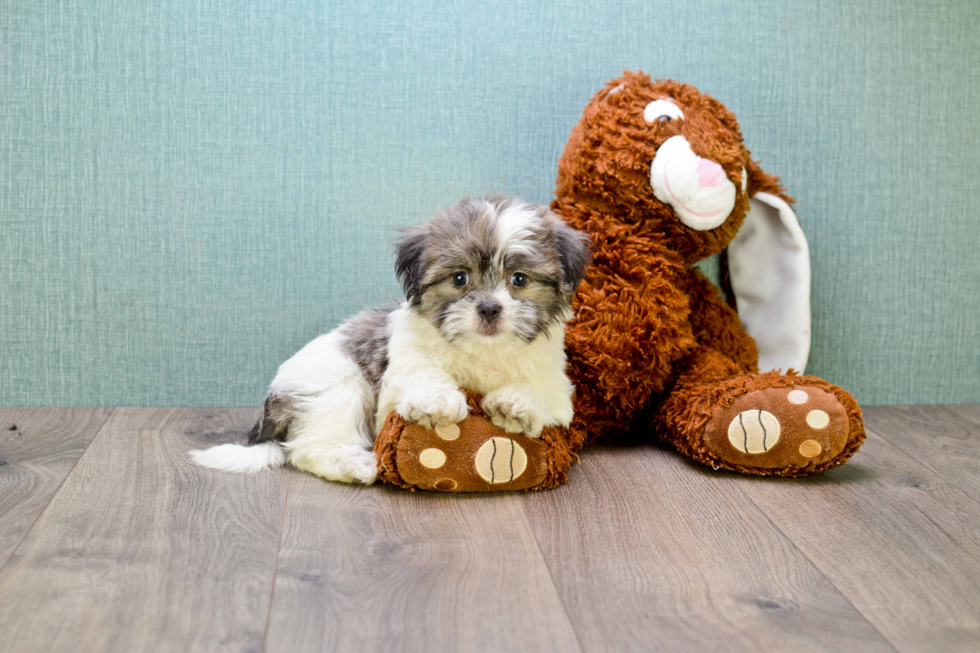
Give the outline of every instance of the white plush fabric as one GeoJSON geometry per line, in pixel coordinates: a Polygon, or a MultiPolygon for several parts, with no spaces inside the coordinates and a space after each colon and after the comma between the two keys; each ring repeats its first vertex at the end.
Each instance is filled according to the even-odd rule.
{"type": "Polygon", "coordinates": [[[728,261],[731,281],[741,322],[758,345],[760,371],[791,368],[802,373],[808,361],[811,338],[810,289],[810,262],[807,241],[794,212],[783,199],[767,193],[757,193],[750,201],[751,207],[743,225],[728,247],[728,261]]]}
{"type": "Polygon", "coordinates": [[[674,103],[672,99],[661,99],[650,102],[644,109],[644,117],[647,122],[652,123],[663,117],[671,119],[682,119],[684,116],[683,111],[674,103]]]}
{"type": "Polygon", "coordinates": [[[691,228],[700,231],[714,229],[727,219],[735,205],[736,187],[724,174],[723,170],[716,162],[700,157],[693,152],[686,138],[678,135],[666,140],[658,149],[651,166],[651,186],[656,199],[671,206],[682,223],[691,228]]]}

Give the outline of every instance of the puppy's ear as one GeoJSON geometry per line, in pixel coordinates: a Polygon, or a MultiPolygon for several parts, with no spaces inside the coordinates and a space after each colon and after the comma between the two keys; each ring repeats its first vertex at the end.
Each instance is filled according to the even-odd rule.
{"type": "Polygon", "coordinates": [[[584,276],[587,267],[591,260],[590,241],[587,235],[570,227],[555,215],[552,229],[563,275],[562,286],[569,296],[573,295],[584,276]]]}
{"type": "Polygon", "coordinates": [[[407,299],[413,303],[417,302],[426,269],[424,254],[428,244],[429,236],[428,225],[424,224],[417,226],[402,229],[402,237],[395,243],[396,269],[396,274],[403,287],[407,299]]]}

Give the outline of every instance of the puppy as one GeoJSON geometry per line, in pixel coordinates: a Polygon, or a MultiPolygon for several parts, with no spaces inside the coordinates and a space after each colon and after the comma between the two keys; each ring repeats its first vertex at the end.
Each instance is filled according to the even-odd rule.
{"type": "Polygon", "coordinates": [[[228,444],[190,453],[199,465],[232,472],[254,472],[288,462],[297,468],[333,481],[371,484],[378,476],[373,441],[391,411],[430,428],[463,420],[469,411],[461,386],[483,394],[482,407],[497,427],[537,438],[545,425],[568,426],[573,417],[572,386],[565,374],[564,327],[570,317],[572,297],[590,259],[587,237],[568,226],[545,207],[494,194],[486,198],[461,200],[422,225],[406,229],[396,245],[396,272],[407,298],[400,306],[364,311],[329,333],[318,337],[282,365],[271,384],[261,417],[248,434],[248,446],[228,444]]]}

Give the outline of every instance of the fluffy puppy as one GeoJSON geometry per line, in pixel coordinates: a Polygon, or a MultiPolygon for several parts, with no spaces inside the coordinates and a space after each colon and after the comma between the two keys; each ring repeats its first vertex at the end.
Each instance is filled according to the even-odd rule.
{"type": "Polygon", "coordinates": [[[248,446],[228,444],[190,453],[203,466],[234,472],[254,472],[286,462],[329,480],[370,484],[378,477],[373,441],[392,409],[406,419],[431,427],[462,421],[469,411],[461,386],[484,395],[482,407],[495,424],[508,431],[538,437],[545,425],[567,426],[573,417],[572,386],[565,374],[564,327],[571,314],[571,300],[589,262],[588,240],[544,207],[497,195],[479,199],[463,199],[421,225],[406,229],[396,246],[396,271],[407,298],[401,305],[362,312],[330,333],[317,337],[281,366],[271,384],[261,417],[248,435],[248,446]]]}

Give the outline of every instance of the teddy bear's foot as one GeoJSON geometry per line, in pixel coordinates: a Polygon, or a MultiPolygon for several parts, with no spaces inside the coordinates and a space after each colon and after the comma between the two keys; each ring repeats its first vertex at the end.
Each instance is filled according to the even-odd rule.
{"type": "Polygon", "coordinates": [[[396,447],[395,464],[403,481],[421,489],[448,492],[481,492],[530,489],[542,483],[547,472],[546,447],[542,442],[521,435],[502,432],[481,416],[469,416],[457,424],[437,427],[433,430],[416,423],[406,423],[396,447]]]}
{"type": "Polygon", "coordinates": [[[808,384],[801,378],[798,384],[757,389],[737,397],[727,407],[716,410],[706,425],[702,442],[702,452],[712,459],[710,464],[761,474],[796,475],[808,474],[840,464],[857,448],[848,448],[852,433],[848,411],[844,404],[850,396],[843,392],[840,398],[832,390],[837,389],[829,385],[827,390],[808,384]]]}
{"type": "Polygon", "coordinates": [[[564,482],[573,457],[561,429],[546,427],[538,439],[507,432],[493,424],[479,407],[479,396],[466,391],[471,413],[460,422],[430,429],[420,424],[406,421],[394,412],[388,417],[375,445],[381,479],[406,488],[445,492],[484,492],[551,488],[564,482]]]}

